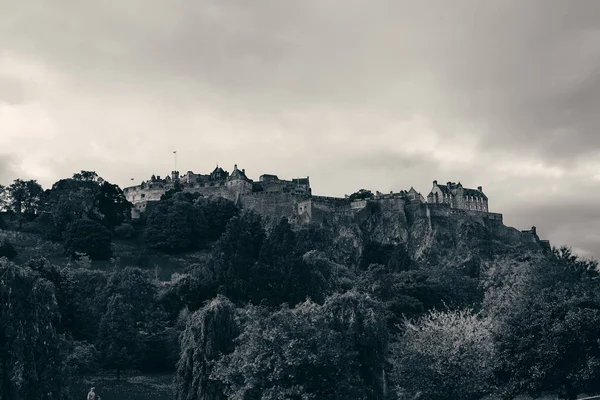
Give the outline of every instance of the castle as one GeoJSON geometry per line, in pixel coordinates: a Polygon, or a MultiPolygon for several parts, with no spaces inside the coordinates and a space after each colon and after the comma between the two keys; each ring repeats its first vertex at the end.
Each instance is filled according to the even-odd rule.
{"type": "Polygon", "coordinates": [[[235,165],[231,173],[218,166],[209,174],[196,174],[190,171],[181,176],[177,170],[163,178],[153,175],[149,181],[144,181],[139,185],[125,188],[124,192],[128,201],[133,204],[132,218],[138,218],[142,215],[170,189],[178,188],[185,192],[199,193],[205,197],[221,197],[231,200],[240,207],[253,210],[267,219],[277,220],[284,216],[299,222],[332,222],[346,218],[360,218],[369,215],[370,206],[376,205],[391,215],[399,215],[406,220],[407,213],[423,213],[429,216],[445,217],[455,214],[467,214],[501,222],[503,215],[488,212],[488,199],[480,186],[477,190],[465,188],[459,183],[449,182],[445,185],[438,185],[437,181],[433,181],[433,187],[426,199],[412,187],[408,190],[387,193],[363,191],[341,198],[312,195],[309,178],[279,179],[278,175],[262,174],[257,182],[248,178],[244,169],[240,169],[235,165]]]}

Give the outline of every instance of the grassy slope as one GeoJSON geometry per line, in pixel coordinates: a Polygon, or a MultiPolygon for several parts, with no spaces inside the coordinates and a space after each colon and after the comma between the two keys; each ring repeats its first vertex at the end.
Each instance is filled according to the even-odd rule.
{"type": "MultiPolygon", "coordinates": [[[[113,256],[117,266],[121,267],[130,266],[136,266],[139,258],[143,256],[147,258],[147,269],[158,274],[161,280],[169,280],[172,273],[183,272],[185,266],[199,262],[206,251],[193,252],[180,255],[168,255],[147,249],[144,245],[142,237],[126,240],[115,239],[112,244],[113,256]]],[[[20,232],[12,230],[0,230],[0,241],[5,239],[13,244],[18,253],[14,261],[21,264],[34,257],[44,257],[54,264],[64,266],[70,263],[77,269],[77,264],[64,255],[62,243],[45,240],[35,233],[20,232]]],[[[93,269],[108,270],[114,268],[110,260],[105,261],[94,261],[91,266],[93,269]]]]}

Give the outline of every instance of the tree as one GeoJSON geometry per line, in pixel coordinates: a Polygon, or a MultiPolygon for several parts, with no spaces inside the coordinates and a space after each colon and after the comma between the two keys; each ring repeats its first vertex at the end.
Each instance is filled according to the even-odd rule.
{"type": "Polygon", "coordinates": [[[491,392],[493,388],[493,361],[495,354],[491,325],[491,320],[473,315],[469,309],[461,311],[433,311],[415,322],[405,321],[402,332],[392,348],[393,377],[400,395],[404,393],[410,396],[421,395],[425,398],[434,400],[439,399],[476,400],[491,392]]]}
{"type": "Polygon", "coordinates": [[[352,194],[348,197],[348,200],[352,201],[357,200],[370,199],[374,197],[373,193],[371,191],[364,189],[360,189],[360,190],[352,194]]]}
{"type": "Polygon", "coordinates": [[[388,348],[388,333],[384,317],[383,306],[369,296],[354,291],[341,294],[335,294],[327,299],[323,307],[323,311],[331,327],[342,334],[351,345],[352,351],[356,352],[355,359],[359,378],[367,399],[386,399],[385,365],[388,348]]]}
{"type": "Polygon", "coordinates": [[[98,346],[101,359],[105,367],[116,370],[117,380],[120,379],[121,371],[133,365],[136,361],[139,353],[138,348],[139,337],[135,322],[132,316],[132,306],[124,300],[123,296],[116,294],[109,299],[107,310],[100,323],[98,346]]]}
{"type": "Polygon", "coordinates": [[[13,259],[18,254],[15,248],[12,243],[7,240],[1,240],[0,243],[0,258],[5,257],[9,259],[13,259]]]}
{"type": "Polygon", "coordinates": [[[225,231],[216,244],[213,251],[217,265],[217,280],[225,286],[226,294],[233,299],[247,299],[251,289],[249,285],[251,281],[252,267],[258,259],[265,236],[261,218],[258,214],[247,211],[233,218],[228,223],[225,231]]]}
{"type": "Polygon", "coordinates": [[[195,203],[202,211],[205,217],[207,224],[207,240],[217,240],[222,235],[226,228],[228,221],[239,214],[239,208],[231,201],[221,197],[207,199],[205,198],[198,198],[195,203]]]}
{"type": "Polygon", "coordinates": [[[126,198],[123,192],[118,186],[105,181],[103,181],[99,188],[98,192],[95,197],[95,205],[100,215],[102,216],[101,221],[104,225],[111,229],[112,229],[130,218],[132,205],[126,198]]]}
{"type": "Polygon", "coordinates": [[[195,249],[205,242],[207,230],[207,223],[201,211],[190,202],[177,196],[170,199],[162,201],[149,212],[146,223],[145,240],[148,247],[168,253],[179,253],[195,249]]]}
{"type": "Polygon", "coordinates": [[[600,295],[597,289],[598,273],[588,267],[590,260],[581,260],[565,251],[559,251],[549,258],[539,256],[516,262],[503,260],[492,265],[485,277],[487,290],[483,311],[494,318],[494,340],[497,350],[495,373],[506,397],[525,393],[534,394],[544,391],[562,391],[570,400],[583,391],[599,391],[600,387],[595,377],[600,373],[600,329],[600,295]]]}
{"type": "Polygon", "coordinates": [[[8,187],[8,191],[10,200],[10,209],[19,215],[24,215],[31,216],[37,213],[41,196],[43,192],[41,185],[35,180],[26,180],[17,179],[8,187]]]}
{"type": "Polygon", "coordinates": [[[68,224],[63,235],[65,243],[65,249],[67,253],[73,256],[77,253],[82,253],[87,254],[92,260],[104,260],[109,259],[112,253],[111,246],[111,234],[104,226],[97,222],[91,220],[79,219],[68,224]]]}
{"type": "Polygon", "coordinates": [[[224,385],[218,380],[211,379],[214,364],[222,355],[230,353],[234,348],[234,339],[239,333],[239,326],[236,320],[236,313],[235,306],[227,298],[220,296],[213,300],[203,308],[197,311],[188,318],[185,330],[181,336],[181,355],[177,368],[177,374],[175,380],[177,400],[225,400],[224,385]]]}
{"type": "Polygon", "coordinates": [[[222,382],[226,398],[247,399],[366,399],[364,388],[360,380],[352,344],[344,334],[332,328],[320,305],[307,301],[292,309],[284,308],[272,313],[261,307],[250,306],[240,312],[244,325],[243,331],[235,341],[236,345],[235,350],[219,359],[211,375],[211,379],[222,382]]]}
{"type": "Polygon", "coordinates": [[[28,268],[18,266],[8,261],[0,259],[0,399],[66,399],[68,395],[68,377],[64,372],[62,346],[62,341],[55,328],[59,315],[53,285],[28,268]]]}
{"type": "Polygon", "coordinates": [[[2,185],[0,185],[0,211],[5,211],[9,209],[10,203],[9,193],[8,188],[2,185]]]}
{"type": "Polygon", "coordinates": [[[117,186],[105,181],[92,171],[81,171],[81,173],[74,174],[72,178],[60,180],[53,184],[52,188],[44,192],[43,210],[46,216],[40,222],[47,237],[54,240],[61,240],[61,233],[69,223],[79,219],[90,219],[101,223],[111,229],[130,218],[131,203],[127,201],[121,189],[117,186]]]}

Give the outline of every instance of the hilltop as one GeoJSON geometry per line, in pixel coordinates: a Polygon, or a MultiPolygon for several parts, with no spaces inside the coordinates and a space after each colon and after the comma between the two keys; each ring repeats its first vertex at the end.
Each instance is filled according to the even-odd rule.
{"type": "MultiPolygon", "coordinates": [[[[435,180],[427,199],[413,189],[387,194],[360,190],[343,198],[313,197],[308,179],[284,181],[273,175],[259,182],[263,190],[228,197],[240,181],[259,187],[241,178],[246,172],[235,168],[236,174],[220,173],[226,196],[204,192],[204,187],[187,186],[176,179],[168,187],[153,186],[157,199],[144,198],[144,208],[127,200],[138,189],[124,191],[86,170],[43,191],[33,181],[17,181],[4,193],[10,212],[3,214],[0,249],[14,261],[1,260],[2,333],[9,343],[0,349],[17,361],[44,374],[23,377],[25,386],[10,378],[7,388],[24,396],[39,395],[25,388],[48,387],[68,399],[68,387],[80,387],[89,374],[114,371],[118,381],[123,371],[139,370],[145,373],[175,373],[174,388],[177,398],[221,399],[234,396],[284,396],[285,392],[322,398],[400,399],[423,391],[431,399],[455,398],[476,399],[484,395],[600,390],[594,377],[598,374],[600,308],[597,263],[573,256],[568,249],[553,249],[532,230],[523,232],[504,225],[500,214],[489,212],[489,200],[480,186],[473,190],[452,182],[440,186],[435,180]],[[9,327],[28,323],[21,337],[9,327]],[[53,356],[40,358],[40,349],[47,349],[53,356]],[[303,182],[304,190],[291,191],[303,182]],[[47,382],[48,375],[62,377],[47,382]]],[[[10,377],[20,374],[15,368],[6,370],[10,377]]]]}

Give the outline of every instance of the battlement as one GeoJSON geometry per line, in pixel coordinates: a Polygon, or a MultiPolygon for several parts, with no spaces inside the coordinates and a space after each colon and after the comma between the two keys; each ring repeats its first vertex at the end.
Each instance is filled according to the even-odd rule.
{"type": "Polygon", "coordinates": [[[231,200],[243,208],[252,209],[268,219],[279,218],[283,216],[300,221],[311,221],[320,222],[359,218],[366,218],[375,206],[385,214],[415,217],[419,215],[435,217],[449,217],[453,215],[467,215],[502,223],[502,215],[488,212],[487,198],[479,186],[477,190],[464,188],[460,183],[449,182],[445,185],[438,185],[434,180],[434,187],[426,199],[412,187],[408,190],[392,191],[384,193],[378,191],[374,194],[364,189],[344,198],[312,195],[309,177],[284,180],[273,174],[261,174],[257,182],[247,177],[245,169],[239,169],[235,164],[231,173],[218,166],[210,174],[197,174],[191,171],[182,175],[176,170],[162,178],[154,175],[147,181],[143,181],[139,185],[125,188],[124,192],[127,199],[133,204],[132,217],[137,218],[147,211],[150,203],[159,201],[163,194],[172,189],[199,194],[205,197],[221,197],[231,200]]]}

